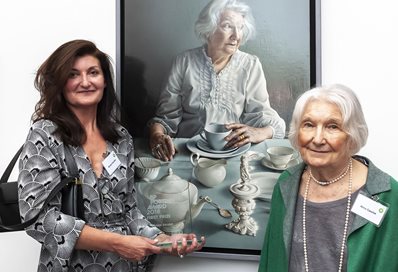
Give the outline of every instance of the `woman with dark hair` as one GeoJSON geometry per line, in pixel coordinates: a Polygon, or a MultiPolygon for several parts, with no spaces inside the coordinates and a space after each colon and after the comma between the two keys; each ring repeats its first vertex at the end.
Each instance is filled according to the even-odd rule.
{"type": "Polygon", "coordinates": [[[65,148],[70,150],[78,168],[83,190],[84,218],[77,218],[61,212],[61,194],[56,195],[41,214],[35,223],[26,229],[27,233],[42,244],[38,271],[145,271],[145,265],[149,255],[163,253],[183,256],[201,247],[193,234],[181,234],[168,236],[147,221],[137,208],[134,184],[134,158],[133,141],[127,130],[120,125],[117,118],[118,109],[113,80],[112,69],[109,57],[98,49],[92,42],[83,40],[74,40],[61,45],[40,67],[35,78],[35,85],[41,96],[32,118],[33,124],[30,130],[20,158],[19,191],[20,214],[23,220],[28,220],[37,214],[51,191],[60,181],[62,176],[69,175],[71,170],[65,162],[65,148]],[[168,248],[157,247],[157,242],[171,242],[172,246],[168,248]],[[106,161],[109,156],[115,158],[113,168],[106,161]],[[187,239],[192,239],[192,244],[187,246],[187,239]]]}
{"type": "Polygon", "coordinates": [[[233,131],[226,137],[229,147],[238,147],[251,143],[258,143],[270,138],[283,138],[285,134],[285,122],[271,106],[262,65],[256,56],[240,51],[239,47],[254,36],[254,20],[249,6],[242,1],[234,0],[212,0],[201,11],[195,25],[195,32],[198,38],[203,42],[203,46],[185,51],[176,57],[164,88],[161,93],[155,117],[149,121],[150,131],[149,145],[154,156],[163,160],[171,160],[176,152],[171,137],[189,138],[201,132],[207,123],[218,123],[225,124],[226,128],[233,131]]]}
{"type": "MultiPolygon", "coordinates": [[[[86,136],[83,128],[77,116],[70,110],[68,110],[68,102],[64,95],[64,88],[69,78],[75,76],[72,72],[75,59],[86,55],[90,55],[98,60],[103,74],[104,82],[108,82],[113,84],[106,84],[101,98],[98,102],[96,118],[98,127],[104,137],[114,143],[120,137],[113,123],[119,123],[118,116],[119,107],[117,100],[113,83],[113,72],[110,61],[108,56],[96,48],[93,43],[83,40],[76,40],[64,44],[57,49],[41,66],[38,71],[35,80],[35,87],[39,90],[41,98],[37,104],[35,110],[33,117],[33,123],[42,119],[50,120],[59,125],[57,128],[64,143],[77,146],[84,142],[86,136]]],[[[92,70],[92,74],[97,73],[92,70]]]]}

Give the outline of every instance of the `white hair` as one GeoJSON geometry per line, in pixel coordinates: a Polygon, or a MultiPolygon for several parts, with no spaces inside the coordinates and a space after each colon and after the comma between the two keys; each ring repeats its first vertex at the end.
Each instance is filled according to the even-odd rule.
{"type": "Polygon", "coordinates": [[[339,108],[343,118],[343,130],[349,135],[348,144],[349,151],[351,155],[356,154],[366,143],[368,136],[368,127],[365,120],[361,105],[357,96],[350,88],[340,84],[332,84],[334,85],[323,86],[314,88],[302,94],[296,103],[293,113],[288,137],[293,147],[298,149],[298,134],[305,108],[310,101],[322,101],[334,104],[339,108]]]}
{"type": "Polygon", "coordinates": [[[222,13],[227,10],[235,11],[243,16],[244,20],[243,34],[241,40],[241,44],[243,44],[254,37],[255,33],[254,19],[252,15],[251,10],[249,6],[243,2],[236,0],[212,0],[201,11],[195,24],[195,33],[200,40],[206,45],[211,35],[213,35],[217,28],[222,13]]]}

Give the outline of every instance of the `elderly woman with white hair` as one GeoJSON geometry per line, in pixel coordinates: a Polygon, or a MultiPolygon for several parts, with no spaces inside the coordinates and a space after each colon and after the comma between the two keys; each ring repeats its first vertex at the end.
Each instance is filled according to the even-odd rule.
{"type": "Polygon", "coordinates": [[[207,123],[222,123],[232,132],[226,139],[230,147],[239,147],[249,143],[258,143],[269,138],[283,138],[285,134],[285,122],[270,105],[264,73],[260,61],[256,56],[240,51],[239,47],[255,35],[254,20],[249,6],[239,0],[213,0],[201,11],[195,25],[195,32],[204,44],[200,47],[186,51],[176,57],[166,83],[161,93],[158,104],[156,116],[149,121],[150,133],[149,145],[155,156],[163,160],[171,160],[176,151],[170,137],[177,137],[188,138],[198,134],[207,123]]]}
{"type": "Polygon", "coordinates": [[[396,227],[398,223],[398,183],[390,176],[379,169],[367,158],[356,154],[365,145],[368,135],[368,129],[359,100],[352,90],[342,85],[332,85],[312,89],[306,92],[298,99],[293,113],[289,136],[291,143],[300,152],[303,163],[288,169],[281,175],[274,189],[271,206],[271,210],[262,251],[259,271],[376,271],[398,271],[398,246],[396,242],[396,227]]]}

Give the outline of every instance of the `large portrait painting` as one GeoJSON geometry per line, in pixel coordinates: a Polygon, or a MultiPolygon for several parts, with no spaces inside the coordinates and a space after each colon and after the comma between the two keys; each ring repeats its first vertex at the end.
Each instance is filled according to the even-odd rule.
{"type": "MultiPolygon", "coordinates": [[[[123,123],[136,140],[136,156],[151,156],[147,149],[147,122],[154,116],[161,92],[176,56],[189,49],[200,47],[204,43],[195,36],[194,26],[200,12],[210,0],[119,0],[119,61],[117,87],[120,92],[123,123]]],[[[251,9],[255,24],[255,36],[239,47],[239,50],[258,57],[266,80],[266,88],[271,106],[285,122],[288,129],[294,104],[302,93],[320,82],[319,35],[319,0],[243,0],[251,9]]],[[[185,231],[203,232],[208,238],[203,252],[233,253],[258,256],[261,249],[269,209],[265,200],[255,205],[263,210],[253,213],[259,229],[256,235],[239,235],[224,227],[232,220],[225,219],[219,223],[215,223],[219,216],[209,212],[218,211],[211,205],[205,205],[205,211],[194,219],[190,218],[185,231]]],[[[228,158],[228,164],[236,170],[227,170],[225,181],[217,187],[202,186],[194,177],[194,165],[191,157],[192,149],[186,149],[185,143],[176,140],[176,145],[181,144],[181,153],[167,166],[174,167],[174,173],[185,180],[190,181],[199,189],[198,195],[208,196],[218,204],[224,206],[237,216],[231,204],[233,196],[229,191],[230,185],[239,179],[239,155],[232,159],[228,158]]],[[[161,179],[162,175],[167,175],[167,167],[163,166],[160,173],[152,182],[161,179]]],[[[253,162],[249,169],[255,169],[262,166],[253,162]]],[[[278,174],[280,169],[268,169],[270,173],[278,174]]],[[[195,202],[187,205],[195,206],[195,202]]]]}

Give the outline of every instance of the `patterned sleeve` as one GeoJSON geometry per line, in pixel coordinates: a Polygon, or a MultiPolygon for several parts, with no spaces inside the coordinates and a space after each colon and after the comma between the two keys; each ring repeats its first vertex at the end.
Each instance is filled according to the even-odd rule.
{"type": "Polygon", "coordinates": [[[126,216],[128,225],[130,229],[132,234],[151,238],[155,237],[162,232],[147,220],[143,215],[139,209],[137,205],[137,195],[136,188],[134,185],[134,154],[133,141],[130,135],[129,138],[127,148],[127,166],[126,175],[128,182],[128,191],[126,195],[126,204],[125,206],[127,210],[126,216]]]}
{"type": "MultiPolygon", "coordinates": [[[[18,182],[19,186],[19,204],[22,221],[30,219],[38,213],[49,194],[60,181],[61,177],[60,172],[63,168],[63,159],[58,152],[62,143],[56,141],[49,131],[49,127],[53,127],[51,122],[40,121],[34,124],[30,131],[20,157],[18,182]]],[[[28,234],[42,244],[42,256],[46,255],[46,260],[41,259],[39,266],[46,266],[51,265],[54,271],[67,271],[67,264],[73,252],[75,244],[85,223],[81,220],[60,212],[61,202],[61,194],[58,194],[49,204],[39,216],[36,222],[25,230],[28,234]]]]}
{"type": "Polygon", "coordinates": [[[258,58],[254,56],[254,60],[249,71],[248,80],[246,86],[246,99],[244,112],[242,116],[242,123],[255,127],[264,127],[269,126],[273,128],[274,133],[273,138],[284,138],[286,126],[285,122],[271,106],[270,103],[266,85],[266,81],[261,64],[258,58]]]}

